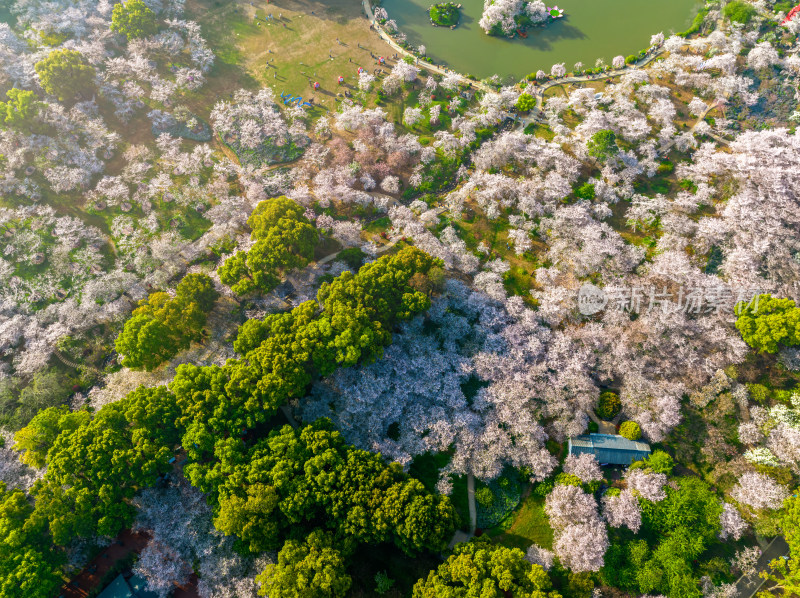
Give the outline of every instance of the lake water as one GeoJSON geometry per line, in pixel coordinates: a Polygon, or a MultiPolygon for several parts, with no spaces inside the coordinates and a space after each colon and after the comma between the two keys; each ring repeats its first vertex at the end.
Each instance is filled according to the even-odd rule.
{"type": "Polygon", "coordinates": [[[565,16],[546,25],[529,29],[527,39],[517,37],[510,39],[485,35],[478,25],[483,9],[483,0],[462,0],[461,21],[455,30],[431,26],[427,12],[433,0],[384,0],[382,4],[414,47],[425,44],[428,56],[462,73],[475,75],[482,78],[495,74],[517,80],[540,69],[548,71],[553,64],[564,62],[569,72],[578,60],[591,67],[597,58],[604,58],[608,64],[614,56],[634,54],[648,46],[651,35],[662,30],[666,37],[672,32],[687,30],[700,6],[697,0],[565,0],[557,5],[565,11],[565,16]]]}

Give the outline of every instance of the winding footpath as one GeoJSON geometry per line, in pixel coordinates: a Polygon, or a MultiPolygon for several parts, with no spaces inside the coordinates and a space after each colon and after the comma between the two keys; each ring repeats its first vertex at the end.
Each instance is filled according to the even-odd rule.
{"type": "Polygon", "coordinates": [[[489,86],[481,82],[470,79],[450,69],[426,62],[419,63],[418,57],[402,47],[394,41],[391,37],[376,20],[371,5],[370,0],[362,0],[363,9],[372,26],[382,39],[394,50],[399,54],[403,56],[407,56],[415,60],[421,66],[427,70],[443,75],[457,75],[461,81],[484,92],[493,92],[494,90],[489,86]]]}

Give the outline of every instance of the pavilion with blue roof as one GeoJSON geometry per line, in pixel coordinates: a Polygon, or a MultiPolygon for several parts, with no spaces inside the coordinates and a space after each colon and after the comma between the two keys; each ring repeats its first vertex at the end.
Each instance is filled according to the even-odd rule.
{"type": "Polygon", "coordinates": [[[633,441],[618,435],[592,433],[570,438],[568,444],[569,454],[578,455],[586,453],[593,454],[599,464],[629,465],[634,461],[645,459],[651,452],[650,446],[644,442],[633,441]]]}

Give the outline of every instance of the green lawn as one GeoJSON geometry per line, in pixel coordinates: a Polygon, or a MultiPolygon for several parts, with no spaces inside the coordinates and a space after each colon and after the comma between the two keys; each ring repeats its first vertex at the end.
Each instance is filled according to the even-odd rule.
{"type": "Polygon", "coordinates": [[[541,547],[551,549],[553,542],[553,532],[549,525],[548,518],[544,510],[544,499],[531,493],[523,500],[518,508],[505,520],[498,526],[487,531],[488,535],[495,541],[506,546],[515,547],[525,550],[534,543],[541,547]]]}

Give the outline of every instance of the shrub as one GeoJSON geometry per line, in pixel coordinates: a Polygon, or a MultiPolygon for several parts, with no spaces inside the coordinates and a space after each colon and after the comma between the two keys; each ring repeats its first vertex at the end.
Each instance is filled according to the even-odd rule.
{"type": "Polygon", "coordinates": [[[656,473],[662,473],[667,475],[671,474],[674,464],[673,458],[667,453],[661,450],[656,450],[643,461],[644,466],[656,473]]]}
{"type": "Polygon", "coordinates": [[[638,423],[631,421],[627,421],[622,423],[619,430],[619,434],[624,437],[630,440],[637,440],[641,438],[641,429],[638,423]]]}
{"type": "Polygon", "coordinates": [[[550,494],[555,485],[554,479],[548,479],[541,482],[534,484],[532,491],[535,495],[543,498],[550,494]]]}
{"type": "Polygon", "coordinates": [[[494,501],[494,496],[491,490],[487,487],[481,487],[475,491],[475,497],[477,502],[483,507],[488,509],[493,505],[494,501]]]}
{"type": "Polygon", "coordinates": [[[338,254],[337,259],[346,263],[350,268],[357,269],[361,266],[366,255],[359,247],[352,247],[343,250],[338,254]]]}
{"type": "Polygon", "coordinates": [[[595,189],[595,185],[587,182],[582,185],[575,190],[575,195],[580,199],[592,201],[596,196],[595,189]]]}
{"type": "Polygon", "coordinates": [[[536,101],[534,97],[527,93],[522,93],[519,97],[516,104],[516,108],[521,112],[527,112],[533,109],[536,105],[536,101]]]}
{"type": "Polygon", "coordinates": [[[724,6],[723,13],[729,20],[743,24],[747,24],[756,13],[755,7],[748,3],[742,0],[735,0],[724,6]]]}
{"type": "Polygon", "coordinates": [[[384,571],[376,573],[374,580],[376,584],[375,592],[382,595],[388,592],[393,586],[396,581],[390,578],[386,572],[384,571]]]}
{"type": "Polygon", "coordinates": [[[662,160],[660,164],[657,169],[657,174],[669,174],[673,172],[675,167],[674,163],[668,160],[662,160]]]}
{"type": "Polygon", "coordinates": [[[761,405],[766,405],[770,398],[770,393],[769,389],[765,386],[760,384],[746,384],[751,397],[754,401],[761,405]]]}
{"type": "Polygon", "coordinates": [[[619,412],[621,408],[621,403],[617,394],[611,391],[604,391],[599,398],[597,412],[600,417],[605,420],[613,419],[619,412]]]}
{"type": "Polygon", "coordinates": [[[638,58],[634,55],[630,55],[625,58],[625,63],[629,65],[635,63],[637,59],[638,58]]]}
{"type": "Polygon", "coordinates": [[[582,486],[582,482],[580,478],[573,474],[562,472],[557,475],[555,479],[555,485],[568,485],[580,487],[582,486]]]}

